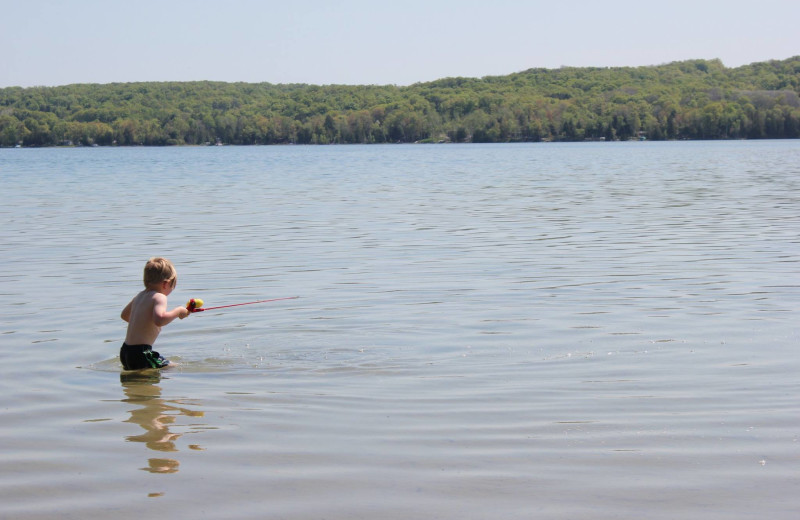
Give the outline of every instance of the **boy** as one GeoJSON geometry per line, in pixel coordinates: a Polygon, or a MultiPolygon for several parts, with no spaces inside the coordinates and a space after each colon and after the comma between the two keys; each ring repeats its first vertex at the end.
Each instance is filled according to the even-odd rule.
{"type": "Polygon", "coordinates": [[[175,288],[177,281],[176,271],[172,263],[165,258],[155,257],[149,260],[144,269],[144,284],[146,288],[131,300],[121,313],[121,318],[128,323],[127,334],[120,351],[120,359],[125,370],[134,370],[148,368],[162,368],[172,364],[158,353],[151,349],[163,326],[168,324],[176,318],[183,319],[191,313],[182,305],[167,312],[167,297],[175,288]]]}

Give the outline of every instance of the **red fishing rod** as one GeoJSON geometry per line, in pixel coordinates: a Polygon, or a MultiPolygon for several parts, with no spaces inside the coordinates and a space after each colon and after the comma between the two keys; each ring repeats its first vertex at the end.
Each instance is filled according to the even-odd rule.
{"type": "Polygon", "coordinates": [[[287,297],[263,300],[219,306],[203,308],[204,303],[202,299],[190,299],[186,306],[190,313],[195,313],[204,311],[248,305],[270,302],[295,299],[299,298],[299,296],[294,296],[292,297],[287,297]]]}

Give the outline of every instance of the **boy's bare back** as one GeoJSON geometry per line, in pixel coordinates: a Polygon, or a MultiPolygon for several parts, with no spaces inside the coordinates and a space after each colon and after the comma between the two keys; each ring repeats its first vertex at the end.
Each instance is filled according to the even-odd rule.
{"type": "Polygon", "coordinates": [[[128,325],[125,343],[132,345],[144,344],[153,346],[161,330],[161,326],[156,325],[156,315],[162,314],[167,305],[167,297],[157,291],[146,289],[136,295],[123,312],[122,319],[126,318],[124,311],[128,311],[128,325]],[[159,314],[157,309],[161,311],[159,314]]]}

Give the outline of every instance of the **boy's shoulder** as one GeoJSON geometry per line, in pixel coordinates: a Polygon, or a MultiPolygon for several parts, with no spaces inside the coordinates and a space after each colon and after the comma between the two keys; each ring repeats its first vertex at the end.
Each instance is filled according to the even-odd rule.
{"type": "Polygon", "coordinates": [[[134,297],[134,300],[139,303],[154,302],[166,297],[164,295],[158,292],[151,289],[144,289],[134,297]]]}

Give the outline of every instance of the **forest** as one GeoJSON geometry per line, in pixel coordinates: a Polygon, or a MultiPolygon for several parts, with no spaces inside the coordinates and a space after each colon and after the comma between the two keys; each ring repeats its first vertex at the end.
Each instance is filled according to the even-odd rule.
{"type": "Polygon", "coordinates": [[[532,69],[508,75],[477,78],[449,78],[406,86],[363,86],[211,82],[154,82],[68,85],[51,87],[10,87],[0,89],[0,147],[250,144],[413,143],[422,142],[521,142],[546,141],[800,138],[800,55],[786,60],[771,60],[728,69],[720,60],[693,60],[639,67],[532,69]]]}

